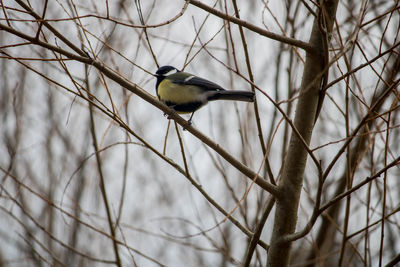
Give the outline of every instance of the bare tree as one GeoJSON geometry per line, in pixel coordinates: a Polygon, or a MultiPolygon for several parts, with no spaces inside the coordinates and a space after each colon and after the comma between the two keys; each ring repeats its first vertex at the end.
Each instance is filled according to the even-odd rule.
{"type": "Polygon", "coordinates": [[[400,152],[399,131],[400,1],[340,1],[336,0],[264,1],[126,1],[62,1],[2,0],[1,4],[0,27],[0,171],[1,175],[0,200],[0,261],[2,266],[85,266],[89,265],[154,266],[394,266],[400,262],[399,176],[400,152]],[[254,104],[227,102],[211,103],[195,113],[193,124],[156,99],[154,71],[167,64],[209,79],[228,89],[251,90],[257,94],[254,104]]]}

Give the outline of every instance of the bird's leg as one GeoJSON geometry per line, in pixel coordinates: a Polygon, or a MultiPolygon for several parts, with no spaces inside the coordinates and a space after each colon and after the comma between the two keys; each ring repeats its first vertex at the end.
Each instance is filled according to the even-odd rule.
{"type": "Polygon", "coordinates": [[[190,127],[191,123],[192,125],[192,120],[194,113],[194,111],[193,111],[188,121],[187,121],[190,127]]]}
{"type": "Polygon", "coordinates": [[[187,126],[183,127],[183,130],[186,130],[186,128],[191,126],[192,124],[192,118],[194,114],[194,111],[193,111],[188,121],[186,122],[188,123],[187,126]]]}
{"type": "MultiPolygon", "coordinates": [[[[192,124],[192,120],[194,113],[194,111],[193,111],[188,121],[187,120],[187,125],[183,127],[183,130],[186,130],[186,128],[191,126],[192,124]]],[[[174,108],[176,106],[174,105],[170,106],[169,107],[174,111],[172,112],[176,112],[174,108]]],[[[170,115],[168,115],[165,113],[164,112],[164,116],[167,116],[167,119],[171,119],[170,115]]]]}

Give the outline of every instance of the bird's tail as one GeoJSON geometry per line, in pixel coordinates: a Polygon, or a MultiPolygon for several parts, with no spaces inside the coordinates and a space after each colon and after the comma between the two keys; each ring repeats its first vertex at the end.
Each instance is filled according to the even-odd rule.
{"type": "Polygon", "coordinates": [[[208,98],[209,101],[216,100],[232,100],[237,101],[254,102],[254,93],[250,91],[239,91],[228,90],[224,91],[220,91],[216,92],[208,98]]]}

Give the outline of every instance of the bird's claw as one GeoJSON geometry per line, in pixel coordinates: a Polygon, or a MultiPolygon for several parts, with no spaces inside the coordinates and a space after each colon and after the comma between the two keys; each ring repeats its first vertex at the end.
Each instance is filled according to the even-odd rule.
{"type": "MultiPolygon", "coordinates": [[[[183,126],[183,130],[185,131],[186,130],[190,127],[192,126],[192,121],[193,113],[192,115],[185,126],[183,126]]],[[[166,117],[167,117],[168,120],[173,119],[172,117],[173,113],[169,114],[168,114],[164,112],[163,116],[166,117]]]]}
{"type": "Polygon", "coordinates": [[[186,125],[184,126],[183,127],[183,131],[187,130],[188,128],[192,126],[192,124],[191,120],[188,120],[186,125]]]}

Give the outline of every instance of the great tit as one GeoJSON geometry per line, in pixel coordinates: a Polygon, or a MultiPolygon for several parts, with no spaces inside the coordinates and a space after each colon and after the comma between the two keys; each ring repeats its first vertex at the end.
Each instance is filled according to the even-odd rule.
{"type": "Polygon", "coordinates": [[[157,79],[156,86],[156,92],[159,100],[163,102],[178,113],[182,114],[187,113],[192,113],[188,122],[190,125],[194,112],[206,104],[210,101],[217,100],[232,100],[250,102],[254,102],[254,93],[250,91],[240,91],[226,90],[220,86],[210,81],[185,72],[180,71],[174,67],[170,66],[162,66],[157,71],[155,75],[157,79]]]}

